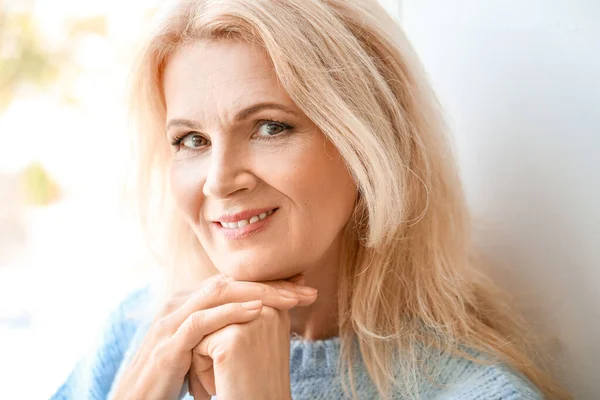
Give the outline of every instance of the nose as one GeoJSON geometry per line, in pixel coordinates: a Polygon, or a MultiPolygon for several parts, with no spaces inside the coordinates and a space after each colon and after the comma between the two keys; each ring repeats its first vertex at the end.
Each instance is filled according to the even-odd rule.
{"type": "Polygon", "coordinates": [[[256,185],[256,177],[251,173],[250,168],[246,160],[248,159],[242,149],[237,149],[224,143],[213,143],[211,151],[208,169],[203,189],[204,195],[215,199],[225,199],[235,194],[253,190],[256,185]]]}

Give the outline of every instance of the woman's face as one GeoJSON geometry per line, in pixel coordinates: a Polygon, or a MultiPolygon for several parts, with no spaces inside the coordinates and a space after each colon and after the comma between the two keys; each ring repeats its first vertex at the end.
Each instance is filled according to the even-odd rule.
{"type": "Polygon", "coordinates": [[[341,240],[341,231],[353,211],[356,193],[356,187],[339,153],[310,119],[295,105],[279,82],[267,57],[255,47],[241,42],[198,41],[180,48],[169,60],[164,76],[164,90],[167,108],[167,138],[172,148],[171,185],[173,194],[210,259],[218,270],[237,279],[257,281],[288,278],[296,274],[338,262],[341,240]]]}

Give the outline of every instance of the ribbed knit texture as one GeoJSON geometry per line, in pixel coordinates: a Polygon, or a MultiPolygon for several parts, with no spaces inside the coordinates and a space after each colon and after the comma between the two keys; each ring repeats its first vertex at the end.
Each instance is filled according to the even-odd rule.
{"type": "MultiPolygon", "coordinates": [[[[141,290],[130,296],[111,314],[103,331],[89,355],[78,363],[65,382],[50,399],[59,400],[106,399],[111,398],[111,391],[134,355],[149,327],[150,319],[141,317],[140,309],[150,301],[148,290],[141,290]]],[[[503,364],[490,365],[481,364],[459,357],[446,358],[438,365],[440,373],[436,382],[437,389],[429,389],[421,393],[422,399],[449,400],[538,400],[543,398],[539,391],[526,379],[503,364]]],[[[290,347],[290,362],[292,399],[297,400],[346,399],[337,370],[340,351],[340,343],[338,337],[320,341],[307,341],[297,338],[291,338],[290,347]]],[[[377,399],[379,396],[363,365],[359,362],[355,375],[356,390],[360,399],[377,399]]],[[[180,399],[193,400],[184,385],[180,399]]],[[[402,399],[397,394],[393,399],[402,399]]]]}

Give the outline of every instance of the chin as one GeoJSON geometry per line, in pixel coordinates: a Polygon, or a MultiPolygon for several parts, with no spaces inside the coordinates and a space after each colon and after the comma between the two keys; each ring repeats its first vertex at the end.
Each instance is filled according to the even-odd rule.
{"type": "Polygon", "coordinates": [[[282,262],[266,261],[262,258],[242,257],[238,259],[229,257],[225,263],[224,259],[221,263],[215,263],[219,271],[229,276],[235,280],[256,282],[276,280],[288,278],[296,274],[289,268],[282,268],[282,262]]]}

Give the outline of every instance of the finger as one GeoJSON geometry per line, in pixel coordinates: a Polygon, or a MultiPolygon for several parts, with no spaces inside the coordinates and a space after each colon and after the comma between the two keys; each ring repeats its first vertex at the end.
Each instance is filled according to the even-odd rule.
{"type": "Polygon", "coordinates": [[[240,282],[223,279],[209,281],[200,289],[195,292],[180,308],[167,317],[170,325],[177,326],[181,325],[186,318],[194,312],[205,309],[213,308],[228,303],[238,303],[256,300],[260,300],[265,304],[278,309],[290,309],[298,304],[301,300],[305,302],[307,297],[303,294],[301,297],[297,292],[297,285],[290,282],[286,282],[292,289],[296,288],[296,291],[290,291],[284,286],[278,286],[275,284],[269,284],[250,282],[240,282]]]}
{"type": "MultiPolygon", "coordinates": [[[[207,389],[202,377],[208,370],[212,370],[212,358],[201,355],[194,347],[192,354],[192,363],[189,371],[190,387],[191,388],[190,392],[196,400],[199,399],[204,400],[210,398],[214,393],[207,389]]],[[[209,388],[214,386],[214,383],[208,386],[209,388]]]]}
{"type": "MultiPolygon", "coordinates": [[[[169,317],[183,306],[189,299],[193,295],[198,291],[198,288],[193,289],[189,289],[182,290],[175,293],[162,305],[161,309],[158,314],[160,316],[164,318],[169,317]]],[[[208,278],[203,281],[203,286],[214,286],[217,282],[231,280],[222,274],[218,274],[212,276],[208,278]]],[[[175,326],[176,327],[180,325],[178,322],[175,326]]]]}
{"type": "MultiPolygon", "coordinates": [[[[218,346],[220,343],[231,338],[231,336],[225,339],[223,339],[224,330],[219,330],[206,335],[198,345],[193,350],[204,356],[210,357],[213,362],[213,369],[215,362],[218,362],[219,356],[217,353],[221,350],[218,346]]],[[[260,314],[263,318],[280,320],[283,318],[287,319],[289,325],[289,315],[287,311],[282,311],[268,306],[264,306],[260,312],[260,314]]],[[[230,326],[226,329],[235,328],[230,326]]]]}
{"type": "Polygon", "coordinates": [[[211,396],[204,387],[199,377],[193,373],[189,373],[189,391],[192,396],[195,400],[210,400],[211,396]]]}
{"type": "Polygon", "coordinates": [[[184,291],[180,291],[171,296],[167,301],[165,301],[158,313],[159,316],[163,317],[167,316],[171,314],[177,310],[189,299],[190,295],[196,291],[190,290],[186,290],[184,291]]]}
{"type": "Polygon", "coordinates": [[[212,396],[216,396],[216,387],[214,373],[214,368],[212,367],[207,370],[199,374],[198,378],[207,392],[212,396]]]}
{"type": "Polygon", "coordinates": [[[199,344],[205,336],[226,326],[232,324],[239,324],[248,322],[258,317],[262,309],[263,305],[260,300],[242,303],[230,303],[207,309],[193,312],[188,316],[169,340],[169,345],[179,354],[190,351],[199,344]]]}
{"type": "MultiPolygon", "coordinates": [[[[304,306],[312,304],[316,301],[317,295],[317,290],[311,287],[303,286],[300,282],[304,282],[304,278],[300,275],[295,276],[290,279],[296,279],[300,276],[301,279],[296,282],[283,280],[266,282],[263,283],[279,290],[283,290],[290,291],[294,292],[298,297],[299,302],[295,306],[304,306]]],[[[288,310],[289,308],[278,307],[269,303],[265,302],[265,305],[282,310],[288,310]]]]}
{"type": "Polygon", "coordinates": [[[210,358],[211,357],[212,345],[214,341],[216,344],[215,338],[218,334],[223,332],[214,332],[210,334],[205,336],[202,341],[198,344],[194,350],[198,352],[200,354],[206,356],[210,358]]]}
{"type": "Polygon", "coordinates": [[[197,345],[192,351],[192,365],[189,370],[198,373],[204,372],[208,370],[213,367],[213,362],[211,358],[207,356],[202,354],[199,349],[197,345]]]}
{"type": "MultiPolygon", "coordinates": [[[[177,292],[171,296],[171,298],[166,301],[158,315],[165,317],[170,315],[180,308],[184,304],[189,300],[190,296],[197,292],[198,288],[192,289],[188,288],[177,292]]],[[[207,286],[214,285],[216,282],[232,280],[226,276],[222,274],[216,274],[208,278],[203,281],[203,285],[207,286]]]]}

